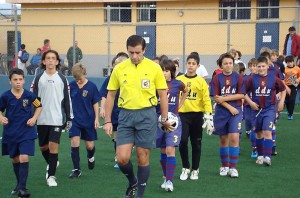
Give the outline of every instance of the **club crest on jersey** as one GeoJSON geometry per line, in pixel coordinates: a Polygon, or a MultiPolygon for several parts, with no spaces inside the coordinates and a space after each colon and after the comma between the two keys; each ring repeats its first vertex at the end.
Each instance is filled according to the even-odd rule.
{"type": "Polygon", "coordinates": [[[127,80],[125,80],[124,79],[123,84],[127,84],[127,80]]]}
{"type": "Polygon", "coordinates": [[[26,107],[27,106],[29,101],[27,100],[29,99],[23,99],[23,107],[26,107]]]}
{"type": "Polygon", "coordinates": [[[147,88],[145,89],[150,88],[150,80],[142,80],[142,88],[147,88]]]}
{"type": "Polygon", "coordinates": [[[85,97],[87,96],[88,92],[87,90],[83,90],[82,96],[85,97]]]}
{"type": "Polygon", "coordinates": [[[230,80],[226,80],[225,84],[226,82],[226,85],[230,85],[230,80]]]}
{"type": "Polygon", "coordinates": [[[187,82],[187,86],[186,84],[187,87],[191,87],[191,82],[187,82]]]}
{"type": "Polygon", "coordinates": [[[261,84],[263,86],[265,86],[265,81],[262,81],[261,84]]]}

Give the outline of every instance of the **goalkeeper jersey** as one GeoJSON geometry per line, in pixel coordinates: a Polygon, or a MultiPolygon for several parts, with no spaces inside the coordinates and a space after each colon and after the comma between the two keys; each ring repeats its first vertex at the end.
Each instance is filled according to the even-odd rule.
{"type": "Polygon", "coordinates": [[[61,74],[57,72],[49,77],[45,70],[44,72],[36,76],[31,86],[31,90],[40,98],[43,105],[43,109],[37,120],[37,125],[41,125],[60,126],[64,124],[65,118],[69,120],[73,119],[73,114],[70,96],[69,89],[69,85],[67,79],[61,74]]]}
{"type": "Polygon", "coordinates": [[[179,113],[196,112],[201,112],[210,113],[212,112],[212,108],[211,101],[210,99],[208,86],[206,82],[203,78],[196,75],[194,76],[181,75],[176,78],[178,80],[182,81],[189,89],[189,91],[186,99],[182,106],[179,110],[179,113]]]}

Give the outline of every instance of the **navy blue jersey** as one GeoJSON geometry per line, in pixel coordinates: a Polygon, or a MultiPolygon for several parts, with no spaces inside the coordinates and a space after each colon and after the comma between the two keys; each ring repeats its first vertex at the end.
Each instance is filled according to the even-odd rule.
{"type": "MultiPolygon", "coordinates": [[[[112,124],[116,125],[117,123],[118,125],[118,117],[120,110],[120,108],[118,106],[119,91],[119,89],[116,94],[115,101],[114,99],[114,104],[111,117],[112,124]]],[[[108,76],[105,80],[101,87],[99,91],[100,93],[101,99],[102,97],[107,98],[107,92],[108,94],[107,86],[110,79],[110,76],[108,76]]]]}
{"type": "Polygon", "coordinates": [[[259,105],[260,108],[266,108],[272,105],[276,105],[276,94],[277,90],[280,92],[285,90],[285,86],[281,80],[273,74],[269,73],[265,76],[261,76],[258,74],[251,75],[248,80],[247,83],[246,87],[247,93],[250,92],[252,93],[252,101],[259,105]]]}
{"type": "Polygon", "coordinates": [[[20,98],[16,98],[16,96],[9,90],[5,92],[1,95],[0,102],[0,111],[5,112],[5,116],[8,120],[8,124],[3,126],[3,136],[2,143],[17,143],[21,142],[25,140],[35,139],[37,138],[37,134],[35,126],[33,127],[27,125],[27,122],[34,114],[32,106],[36,107],[41,107],[41,103],[33,93],[29,91],[24,89],[24,91],[20,98]]]}
{"type": "Polygon", "coordinates": [[[284,80],[284,76],[279,67],[277,64],[272,65],[274,66],[269,66],[268,73],[271,73],[277,77],[282,80],[284,80]]]}
{"type": "MultiPolygon", "coordinates": [[[[167,81],[168,91],[167,90],[168,102],[168,111],[173,113],[177,115],[178,115],[178,109],[180,92],[184,91],[185,89],[185,85],[182,81],[174,79],[170,80],[172,81],[167,81]]],[[[156,108],[156,110],[157,114],[161,115],[160,108],[160,99],[156,108]]]]}
{"type": "Polygon", "coordinates": [[[94,126],[95,116],[93,105],[99,102],[100,100],[100,95],[97,88],[95,84],[89,81],[81,88],[79,88],[75,80],[70,83],[70,94],[72,102],[72,106],[74,115],[74,118],[71,123],[78,127],[87,128],[91,128],[89,127],[94,126]]]}
{"type": "MultiPolygon", "coordinates": [[[[211,84],[210,91],[210,95],[213,96],[223,96],[239,94],[245,94],[245,85],[243,81],[243,76],[235,72],[231,72],[233,73],[229,75],[225,75],[222,73],[215,75],[211,84]]],[[[239,100],[231,101],[227,101],[227,103],[234,107],[239,107],[243,104],[241,99],[239,100]]]]}
{"type": "MultiPolygon", "coordinates": [[[[246,87],[246,85],[248,80],[251,75],[251,74],[247,75],[244,75],[243,78],[243,82],[246,87]]],[[[244,101],[243,106],[249,106],[248,102],[245,100],[244,101]]],[[[251,92],[249,92],[247,93],[250,98],[252,98],[252,96],[251,92]]]]}

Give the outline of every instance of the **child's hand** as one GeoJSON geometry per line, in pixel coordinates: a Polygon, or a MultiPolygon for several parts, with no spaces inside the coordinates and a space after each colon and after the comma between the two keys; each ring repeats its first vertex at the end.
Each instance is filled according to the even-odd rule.
{"type": "Polygon", "coordinates": [[[98,119],[95,119],[94,124],[95,129],[97,130],[98,129],[100,125],[98,119]]]}
{"type": "Polygon", "coordinates": [[[214,98],[215,102],[219,104],[223,103],[225,101],[223,96],[218,96],[217,94],[214,98]]]}
{"type": "Polygon", "coordinates": [[[6,117],[2,117],[1,116],[0,121],[2,125],[7,125],[8,123],[8,119],[6,117]]]}
{"type": "Polygon", "coordinates": [[[282,111],[284,107],[284,103],[281,103],[281,101],[278,105],[278,112],[281,112],[282,111]]]}
{"type": "Polygon", "coordinates": [[[237,115],[239,112],[236,108],[232,107],[228,110],[230,111],[232,115],[237,115]]]}
{"type": "Polygon", "coordinates": [[[32,127],[33,126],[35,125],[36,121],[36,119],[35,118],[31,118],[27,121],[27,125],[32,127]]]}
{"type": "Polygon", "coordinates": [[[259,110],[259,104],[258,106],[255,102],[251,102],[250,105],[253,110],[259,110]]]}
{"type": "Polygon", "coordinates": [[[100,118],[105,119],[105,110],[102,108],[100,108],[100,112],[99,115],[100,113],[100,118]]]}

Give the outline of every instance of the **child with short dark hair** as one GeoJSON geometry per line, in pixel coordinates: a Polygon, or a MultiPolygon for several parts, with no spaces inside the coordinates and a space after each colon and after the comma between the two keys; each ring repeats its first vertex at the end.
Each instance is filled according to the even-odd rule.
{"type": "Polygon", "coordinates": [[[17,185],[11,194],[21,197],[29,197],[30,195],[26,186],[29,170],[29,156],[33,156],[35,150],[34,141],[37,137],[36,127],[34,127],[37,119],[42,110],[42,106],[40,100],[34,94],[27,90],[23,89],[23,86],[25,82],[24,77],[24,71],[14,67],[9,74],[9,80],[12,87],[11,89],[3,93],[0,98],[0,122],[4,125],[3,129],[2,146],[2,155],[9,155],[12,161],[14,171],[17,181],[17,185]],[[35,108],[35,112],[33,112],[33,107],[35,108]],[[5,111],[5,116],[2,115],[5,111]]]}

